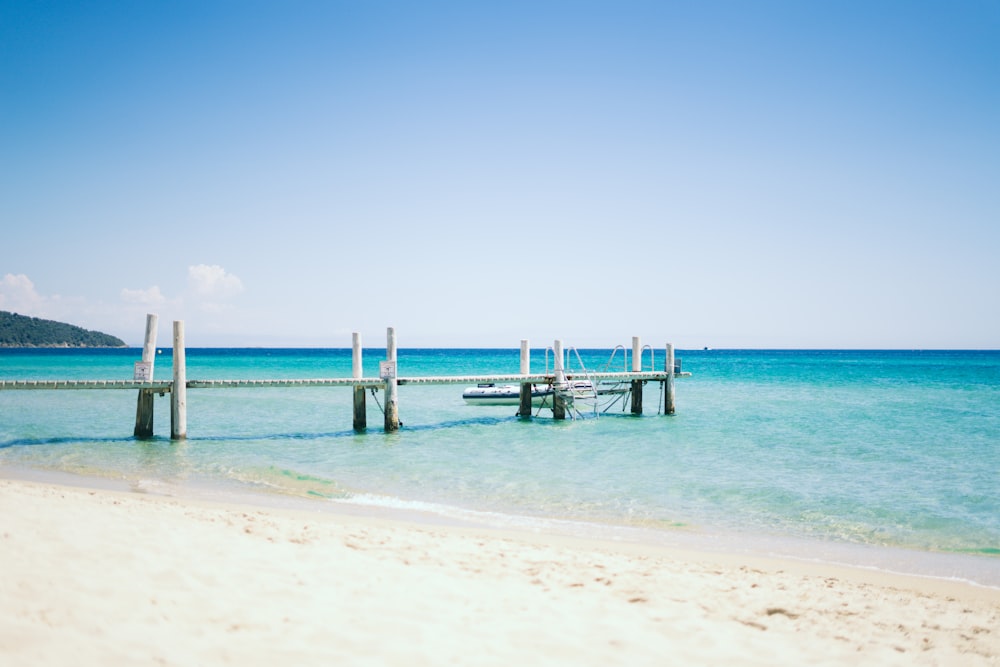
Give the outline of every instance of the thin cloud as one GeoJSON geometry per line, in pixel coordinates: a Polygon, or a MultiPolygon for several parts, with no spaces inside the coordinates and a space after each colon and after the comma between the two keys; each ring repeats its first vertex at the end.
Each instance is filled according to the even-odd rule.
{"type": "Polygon", "coordinates": [[[163,295],[158,286],[153,286],[148,289],[133,289],[123,288],[121,291],[121,296],[122,302],[147,305],[163,305],[166,301],[166,297],[163,295]]]}
{"type": "Polygon", "coordinates": [[[225,271],[221,266],[200,264],[188,267],[188,282],[194,293],[200,297],[214,300],[230,298],[243,292],[244,287],[240,278],[225,271]]]}

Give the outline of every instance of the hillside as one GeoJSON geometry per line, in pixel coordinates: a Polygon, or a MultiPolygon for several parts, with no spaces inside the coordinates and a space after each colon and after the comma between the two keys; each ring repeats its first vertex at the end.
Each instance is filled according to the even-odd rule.
{"type": "Polygon", "coordinates": [[[0,347],[126,347],[125,342],[116,337],[96,331],[89,331],[77,326],[54,321],[19,315],[15,313],[0,311],[0,347]]]}

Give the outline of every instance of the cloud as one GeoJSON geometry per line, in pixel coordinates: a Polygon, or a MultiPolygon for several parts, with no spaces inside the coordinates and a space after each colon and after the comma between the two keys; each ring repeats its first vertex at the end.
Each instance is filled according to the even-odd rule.
{"type": "Polygon", "coordinates": [[[65,297],[58,294],[40,294],[31,279],[25,274],[8,274],[0,278],[0,309],[17,313],[22,315],[71,323],[88,328],[98,328],[108,332],[107,322],[113,319],[114,311],[100,301],[92,301],[80,296],[72,296],[65,297]]]}
{"type": "Polygon", "coordinates": [[[163,291],[158,284],[144,288],[120,287],[117,300],[105,301],[88,296],[76,295],[64,296],[40,293],[31,279],[25,274],[0,274],[0,310],[9,311],[23,315],[66,322],[119,335],[128,341],[142,341],[143,321],[142,313],[157,313],[163,322],[183,320],[190,322],[193,330],[207,331],[213,329],[224,332],[239,314],[239,308],[232,303],[232,298],[242,293],[245,289],[240,278],[227,272],[220,266],[203,264],[188,267],[188,289],[182,294],[172,295],[163,291]]]}
{"type": "Polygon", "coordinates": [[[188,267],[188,281],[195,294],[201,297],[209,299],[223,299],[232,297],[241,293],[244,289],[242,282],[237,276],[227,273],[221,266],[200,264],[188,267]]]}
{"type": "Polygon", "coordinates": [[[45,299],[38,294],[32,281],[24,274],[13,274],[7,273],[0,282],[0,309],[27,315],[37,315],[43,312],[45,299]]]}
{"type": "Polygon", "coordinates": [[[123,288],[121,291],[121,298],[123,302],[147,305],[161,305],[166,302],[166,298],[161,292],[157,285],[145,290],[141,289],[134,289],[123,288]]]}

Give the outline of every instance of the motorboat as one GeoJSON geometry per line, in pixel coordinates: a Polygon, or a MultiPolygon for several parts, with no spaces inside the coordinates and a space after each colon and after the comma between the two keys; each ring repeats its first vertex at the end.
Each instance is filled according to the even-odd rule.
{"type": "MultiPolygon", "coordinates": [[[[483,405],[520,405],[520,385],[514,384],[481,383],[474,387],[469,387],[463,391],[463,398],[468,404],[483,405]]],[[[545,399],[552,396],[553,392],[552,388],[546,385],[532,385],[532,405],[541,405],[545,399]]]]}

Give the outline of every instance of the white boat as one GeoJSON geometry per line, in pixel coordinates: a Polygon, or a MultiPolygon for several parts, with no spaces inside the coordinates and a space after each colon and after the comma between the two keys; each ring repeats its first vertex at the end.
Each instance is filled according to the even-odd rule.
{"type": "Polygon", "coordinates": [[[562,397],[567,407],[579,410],[586,410],[593,409],[596,405],[598,393],[593,383],[588,380],[575,380],[555,385],[554,391],[562,397]]]}
{"type": "MultiPolygon", "coordinates": [[[[470,387],[463,391],[463,398],[468,404],[483,405],[520,405],[520,384],[504,384],[482,383],[474,387],[470,387]]],[[[539,405],[553,393],[551,388],[547,386],[538,386],[532,385],[532,405],[539,405]]]]}

